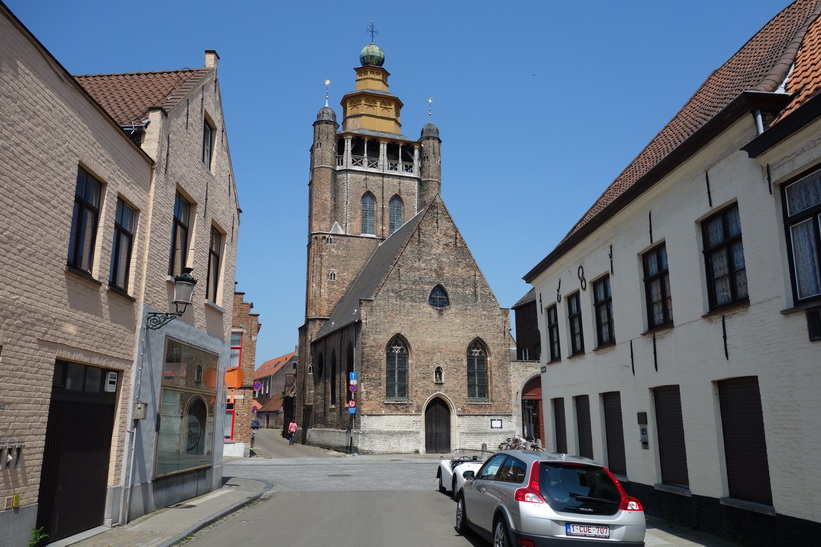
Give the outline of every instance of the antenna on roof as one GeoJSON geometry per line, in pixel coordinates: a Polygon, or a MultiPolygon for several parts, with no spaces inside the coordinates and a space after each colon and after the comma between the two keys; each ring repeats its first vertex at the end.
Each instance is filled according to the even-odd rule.
{"type": "Polygon", "coordinates": [[[326,87],[325,102],[325,106],[327,107],[329,106],[328,102],[329,96],[329,88],[330,80],[326,79],[324,83],[325,83],[326,87]]]}
{"type": "Polygon", "coordinates": [[[374,43],[374,37],[380,33],[375,29],[374,21],[374,17],[372,15],[372,20],[371,24],[366,30],[366,32],[370,34],[371,38],[371,43],[374,43]]]}

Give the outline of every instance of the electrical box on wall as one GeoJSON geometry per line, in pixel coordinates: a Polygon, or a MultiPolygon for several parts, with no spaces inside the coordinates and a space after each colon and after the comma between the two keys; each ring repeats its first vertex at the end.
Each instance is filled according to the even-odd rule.
{"type": "Polygon", "coordinates": [[[111,393],[116,392],[117,384],[117,379],[118,375],[116,371],[109,371],[107,374],[104,388],[105,392],[111,393]]]}
{"type": "Polygon", "coordinates": [[[134,404],[133,419],[136,420],[142,420],[146,418],[147,412],[147,404],[138,402],[134,404]]]}

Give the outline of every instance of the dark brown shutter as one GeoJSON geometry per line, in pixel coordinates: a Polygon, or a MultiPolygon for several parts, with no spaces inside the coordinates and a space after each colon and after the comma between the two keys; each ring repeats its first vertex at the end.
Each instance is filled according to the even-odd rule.
{"type": "Polygon", "coordinates": [[[679,386],[673,385],[654,388],[654,395],[658,441],[659,457],[663,484],[688,488],[689,482],[679,386]]]}
{"type": "Polygon", "coordinates": [[[620,475],[627,476],[622,415],[620,392],[609,392],[602,394],[602,398],[604,413],[607,458],[606,456],[607,465],[612,472],[620,475]]]}
{"type": "Polygon", "coordinates": [[[754,376],[729,379],[717,382],[718,386],[729,492],[730,497],[768,505],[773,505],[767,456],[767,451],[758,379],[754,376]]]}
{"type": "Polygon", "coordinates": [[[575,400],[577,423],[577,429],[579,449],[579,455],[593,459],[593,449],[589,399],[589,395],[581,395],[574,398],[575,400]]]}
{"type": "Polygon", "coordinates": [[[564,398],[556,398],[551,400],[553,407],[555,430],[555,450],[559,453],[567,453],[567,445],[566,428],[564,402],[564,398]]]}

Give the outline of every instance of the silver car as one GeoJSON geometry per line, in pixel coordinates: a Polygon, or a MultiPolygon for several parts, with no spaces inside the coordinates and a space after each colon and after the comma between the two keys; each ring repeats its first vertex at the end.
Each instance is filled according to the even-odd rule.
{"type": "Polygon", "coordinates": [[[466,482],[457,500],[456,529],[461,535],[471,529],[500,547],[517,545],[535,547],[555,545],[570,546],[644,545],[646,524],[642,505],[638,500],[627,495],[623,487],[608,469],[586,458],[551,453],[510,450],[495,454],[477,471],[465,471],[466,482]]]}

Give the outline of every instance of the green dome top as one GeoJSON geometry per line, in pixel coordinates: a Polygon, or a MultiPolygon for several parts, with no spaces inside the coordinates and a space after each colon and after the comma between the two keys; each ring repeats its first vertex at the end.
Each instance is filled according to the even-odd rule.
{"type": "Polygon", "coordinates": [[[361,66],[382,66],[384,62],[384,53],[381,48],[373,43],[371,43],[363,48],[359,54],[361,66]]]}

